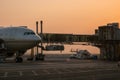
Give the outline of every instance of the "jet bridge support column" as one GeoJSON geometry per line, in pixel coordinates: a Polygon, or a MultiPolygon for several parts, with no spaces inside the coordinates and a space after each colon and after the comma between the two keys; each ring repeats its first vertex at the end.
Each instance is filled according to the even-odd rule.
{"type": "Polygon", "coordinates": [[[30,61],[34,60],[34,47],[33,49],[32,47],[30,57],[26,60],[30,60],[30,61]]]}

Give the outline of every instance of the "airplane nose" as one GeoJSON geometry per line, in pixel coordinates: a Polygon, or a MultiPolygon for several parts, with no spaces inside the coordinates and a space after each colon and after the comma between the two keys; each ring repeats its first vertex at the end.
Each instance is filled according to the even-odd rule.
{"type": "Polygon", "coordinates": [[[39,44],[42,40],[40,36],[36,36],[36,40],[39,44]]]}

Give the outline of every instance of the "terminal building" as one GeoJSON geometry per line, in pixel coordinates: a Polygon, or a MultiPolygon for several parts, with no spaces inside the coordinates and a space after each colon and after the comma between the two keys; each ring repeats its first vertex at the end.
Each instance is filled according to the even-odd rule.
{"type": "Polygon", "coordinates": [[[91,38],[90,36],[90,42],[94,44],[92,45],[99,47],[100,49],[100,58],[106,60],[116,61],[120,60],[120,34],[119,23],[110,23],[108,24],[103,26],[99,26],[98,29],[95,30],[95,36],[94,34],[91,38]]]}

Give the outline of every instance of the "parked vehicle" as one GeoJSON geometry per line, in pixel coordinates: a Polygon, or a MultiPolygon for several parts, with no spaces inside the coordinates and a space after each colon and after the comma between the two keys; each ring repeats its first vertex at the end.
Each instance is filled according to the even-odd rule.
{"type": "Polygon", "coordinates": [[[77,51],[74,55],[73,53],[70,57],[72,60],[73,58],[80,59],[90,59],[91,55],[91,53],[86,50],[81,50],[77,51]]]}

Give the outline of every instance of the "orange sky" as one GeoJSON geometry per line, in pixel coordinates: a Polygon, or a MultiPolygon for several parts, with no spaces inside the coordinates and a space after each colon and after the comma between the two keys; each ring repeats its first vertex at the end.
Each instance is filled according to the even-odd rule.
{"type": "Polygon", "coordinates": [[[15,25],[17,26],[22,25],[26,25],[30,28],[34,30],[35,30],[35,24],[36,20],[43,20],[44,22],[44,32],[48,32],[55,33],[55,32],[62,33],[87,34],[93,34],[94,32],[94,28],[95,30],[98,26],[106,24],[110,22],[120,22],[120,0],[0,0],[0,26],[6,26],[15,25]]]}

